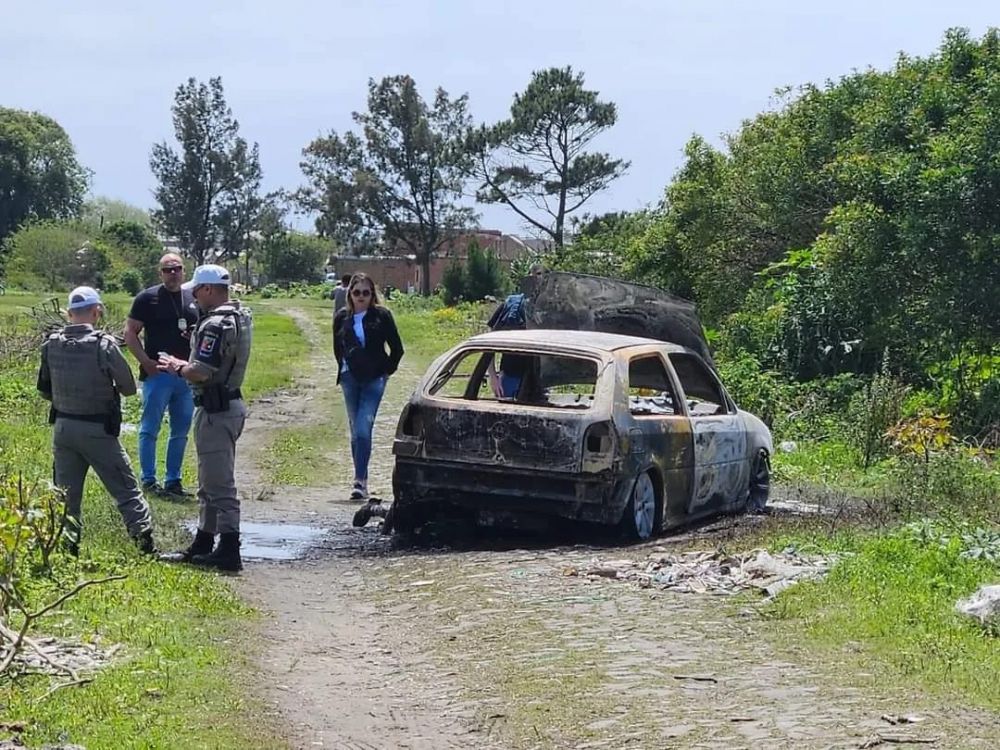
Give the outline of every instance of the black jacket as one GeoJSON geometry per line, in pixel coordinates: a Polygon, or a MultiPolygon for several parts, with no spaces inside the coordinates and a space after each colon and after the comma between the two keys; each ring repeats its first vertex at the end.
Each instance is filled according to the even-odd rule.
{"type": "Polygon", "coordinates": [[[362,349],[354,332],[352,313],[345,307],[336,313],[333,323],[334,352],[337,363],[337,383],[339,383],[345,357],[352,373],[361,380],[368,380],[384,375],[392,375],[397,369],[404,352],[403,346],[391,312],[383,307],[370,307],[362,322],[366,343],[362,349]]]}

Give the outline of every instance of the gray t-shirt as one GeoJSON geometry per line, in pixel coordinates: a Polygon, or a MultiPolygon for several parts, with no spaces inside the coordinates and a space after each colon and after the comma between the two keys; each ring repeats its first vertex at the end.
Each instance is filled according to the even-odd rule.
{"type": "Polygon", "coordinates": [[[348,288],[338,284],[333,291],[333,311],[334,315],[341,309],[345,308],[347,305],[347,296],[348,288]]]}

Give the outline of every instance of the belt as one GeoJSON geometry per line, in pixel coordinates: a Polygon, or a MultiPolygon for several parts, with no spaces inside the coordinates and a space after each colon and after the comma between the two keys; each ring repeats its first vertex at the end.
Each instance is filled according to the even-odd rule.
{"type": "Polygon", "coordinates": [[[76,421],[78,421],[103,424],[107,420],[107,415],[101,414],[91,414],[87,415],[83,414],[72,414],[55,410],[55,418],[61,418],[76,421]]]}
{"type": "MultiPolygon", "coordinates": [[[[240,400],[243,398],[242,394],[241,389],[237,388],[237,389],[228,391],[228,399],[232,401],[233,400],[240,400]]],[[[202,405],[202,398],[199,394],[193,397],[194,406],[198,407],[202,405]]]]}

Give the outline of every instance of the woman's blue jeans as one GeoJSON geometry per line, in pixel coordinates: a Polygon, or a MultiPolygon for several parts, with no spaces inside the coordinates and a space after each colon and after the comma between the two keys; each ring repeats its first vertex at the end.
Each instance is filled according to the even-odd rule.
{"type": "Polygon", "coordinates": [[[192,393],[186,379],[167,373],[162,373],[145,379],[142,388],[143,407],[138,433],[138,443],[142,482],[156,481],[156,452],[157,440],[165,413],[169,411],[170,433],[166,454],[165,483],[180,481],[182,464],[194,410],[192,393]]]}
{"type": "Polygon", "coordinates": [[[369,381],[360,381],[348,371],[341,373],[341,382],[350,428],[351,446],[356,480],[368,481],[368,467],[372,449],[372,435],[376,415],[386,387],[387,377],[381,376],[369,381]]]}

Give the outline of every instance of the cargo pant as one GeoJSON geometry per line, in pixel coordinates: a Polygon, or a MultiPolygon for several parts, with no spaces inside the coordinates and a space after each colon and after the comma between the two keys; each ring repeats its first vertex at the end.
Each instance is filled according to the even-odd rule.
{"type": "MultiPolygon", "coordinates": [[[[85,478],[89,468],[93,468],[108,493],[114,498],[129,534],[134,537],[152,528],[150,511],[128,457],[118,438],[107,434],[102,424],[57,418],[53,429],[54,483],[66,491],[65,514],[78,526],[81,522],[82,500],[85,478]]],[[[73,534],[79,540],[79,531],[73,534]]]]}
{"type": "Polygon", "coordinates": [[[199,529],[212,534],[238,532],[240,527],[240,507],[235,480],[235,463],[236,443],[243,431],[246,419],[246,408],[242,400],[233,400],[226,412],[208,413],[201,407],[196,408],[194,420],[194,433],[198,459],[198,495],[200,507],[199,529]]]}

